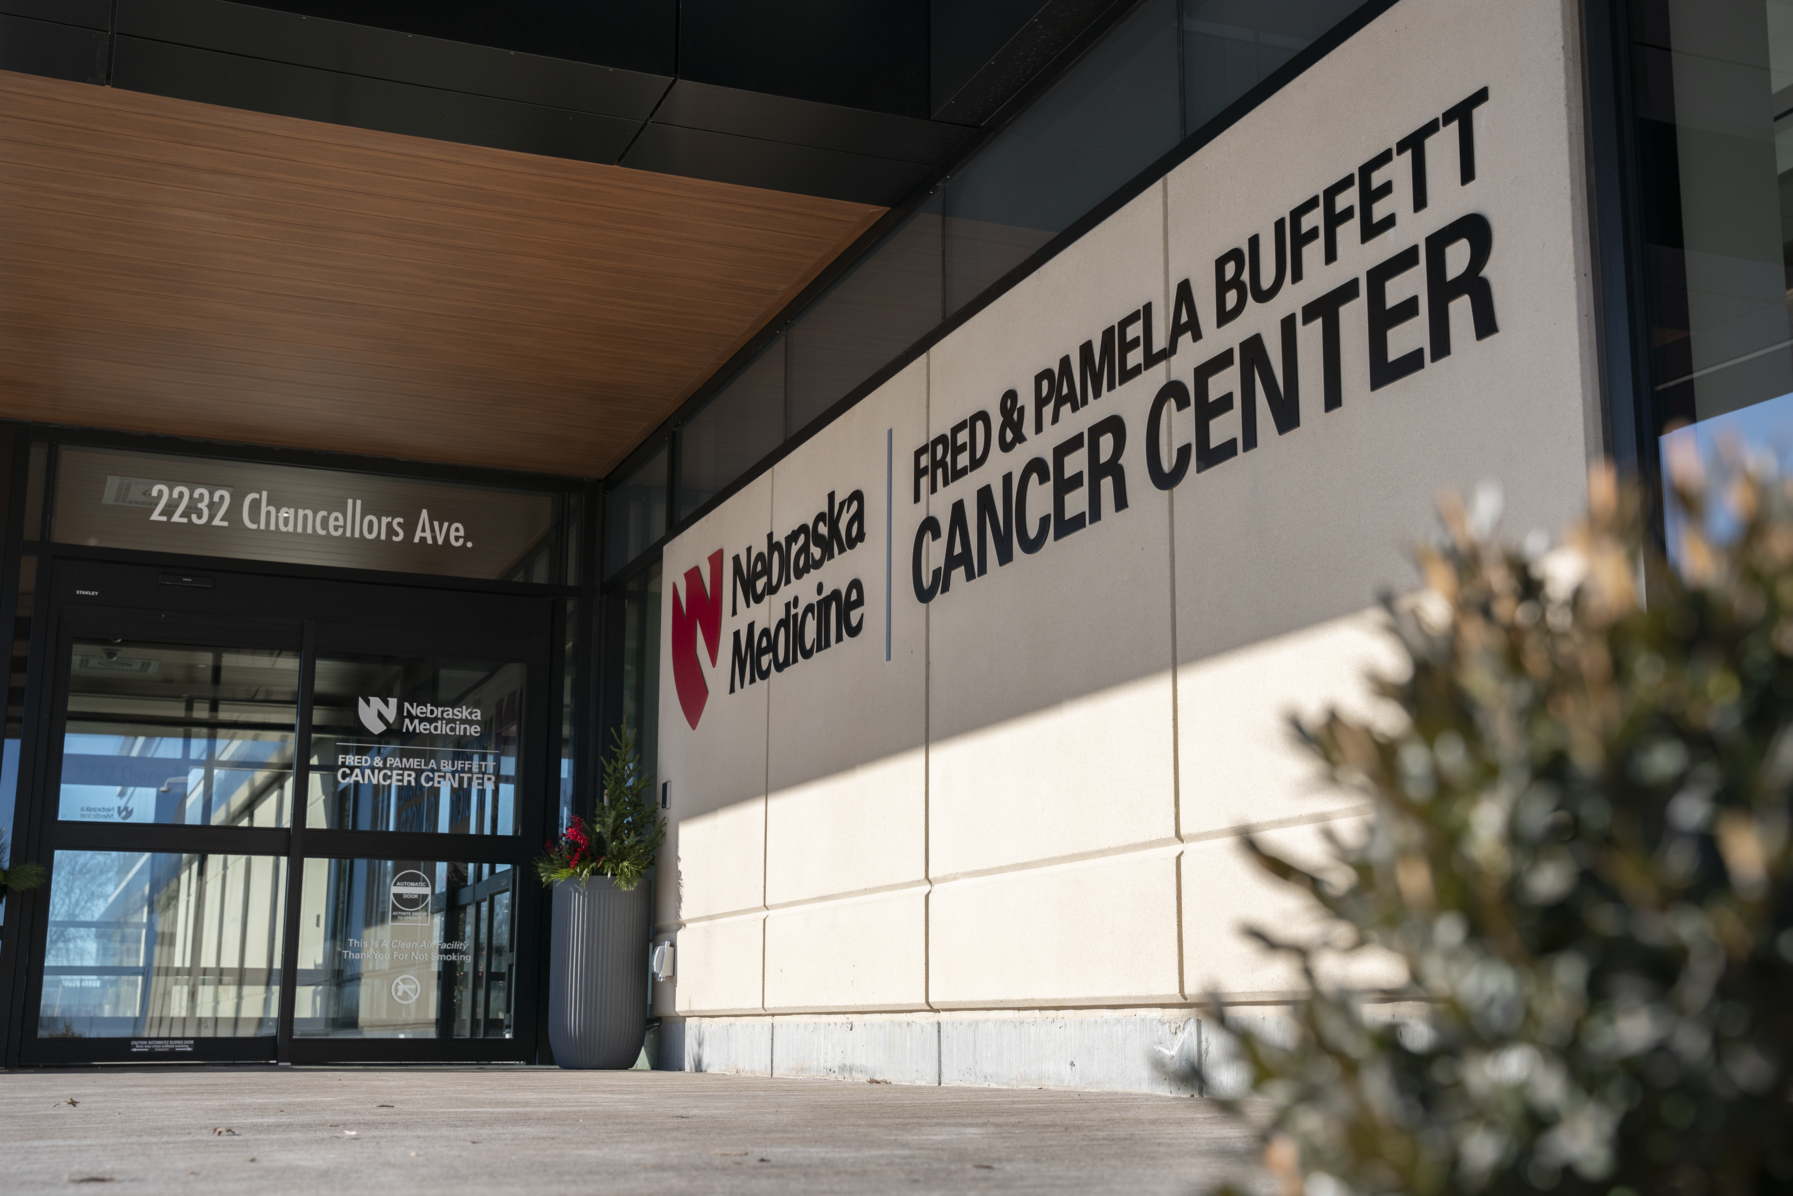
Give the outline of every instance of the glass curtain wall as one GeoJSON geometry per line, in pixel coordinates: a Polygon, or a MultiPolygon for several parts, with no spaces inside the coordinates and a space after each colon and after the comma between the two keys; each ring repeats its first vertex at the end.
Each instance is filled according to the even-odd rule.
{"type": "Polygon", "coordinates": [[[613,750],[618,730],[632,735],[643,770],[651,777],[657,770],[657,738],[661,628],[661,571],[657,562],[606,596],[604,727],[594,766],[600,768],[613,750]]]}
{"type": "Polygon", "coordinates": [[[662,448],[608,490],[605,577],[619,577],[667,532],[744,476],[785,442],[1018,266],[1356,9],[1362,0],[1141,0],[1063,76],[1006,125],[701,407],[672,426],[673,451],[662,448]]]}
{"type": "Polygon", "coordinates": [[[1793,465],[1793,155],[1793,0],[1632,0],[1630,13],[1643,224],[1645,288],[1653,361],[1646,415],[1664,461],[1678,444],[1709,454],[1729,440],[1777,458],[1784,473],[1793,465]]]}

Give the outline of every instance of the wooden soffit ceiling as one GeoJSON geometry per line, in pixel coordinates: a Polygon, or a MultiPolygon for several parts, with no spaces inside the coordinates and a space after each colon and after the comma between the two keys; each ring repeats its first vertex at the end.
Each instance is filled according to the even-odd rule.
{"type": "Polygon", "coordinates": [[[0,71],[0,417],[531,471],[602,476],[885,211],[878,207],[306,121],[0,71]]]}

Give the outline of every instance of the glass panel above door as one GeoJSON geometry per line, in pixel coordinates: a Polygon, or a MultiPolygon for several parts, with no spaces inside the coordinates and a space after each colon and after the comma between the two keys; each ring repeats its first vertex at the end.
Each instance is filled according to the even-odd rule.
{"type": "Polygon", "coordinates": [[[324,829],[496,835],[517,835],[517,783],[526,668],[523,663],[420,655],[319,654],[316,669],[307,826],[324,829]]]}
{"type": "Polygon", "coordinates": [[[67,719],[64,734],[58,817],[65,821],[281,828],[291,824],[299,665],[298,652],[271,649],[161,645],[109,639],[74,641],[71,650],[67,719]]]}
{"type": "Polygon", "coordinates": [[[558,555],[554,497],[545,493],[299,467],[62,445],[58,452],[51,538],[68,544],[487,579],[546,582],[558,555]]]}
{"type": "Polygon", "coordinates": [[[284,926],[286,860],[278,856],[66,851],[56,851],[51,872],[48,931],[37,1033],[40,1038],[133,1038],[272,1037],[276,1029],[284,926]]]}

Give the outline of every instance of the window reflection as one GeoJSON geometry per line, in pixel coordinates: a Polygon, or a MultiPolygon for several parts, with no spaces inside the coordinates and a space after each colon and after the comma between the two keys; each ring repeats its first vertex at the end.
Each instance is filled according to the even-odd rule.
{"type": "Polygon", "coordinates": [[[1785,398],[1793,391],[1793,335],[1788,321],[1793,285],[1793,5],[1781,0],[1638,0],[1633,10],[1634,68],[1640,123],[1640,167],[1644,174],[1646,267],[1653,361],[1655,431],[1724,419],[1697,438],[1713,446],[1728,435],[1782,454],[1793,414],[1785,398]]]}
{"type": "Polygon", "coordinates": [[[53,860],[38,1032],[40,1038],[148,1037],[171,1038],[271,1036],[275,1033],[283,936],[286,861],[276,856],[58,851],[53,860]]]}
{"type": "Polygon", "coordinates": [[[316,671],[308,826],[347,830],[504,835],[516,834],[518,762],[526,669],[522,663],[407,655],[327,655],[319,655],[316,671]]]}
{"type": "Polygon", "coordinates": [[[57,817],[70,821],[283,827],[290,825],[298,675],[298,653],[274,649],[210,648],[143,644],[118,640],[80,640],[73,643],[57,817]]]}
{"type": "Polygon", "coordinates": [[[409,860],[306,860],[301,907],[294,1034],[301,1037],[461,1039],[511,1037],[515,963],[512,870],[508,864],[475,864],[409,860]]]}
{"type": "Polygon", "coordinates": [[[604,542],[605,576],[615,572],[664,535],[667,527],[667,502],[669,455],[667,448],[662,447],[625,479],[607,490],[605,498],[604,542]]]}

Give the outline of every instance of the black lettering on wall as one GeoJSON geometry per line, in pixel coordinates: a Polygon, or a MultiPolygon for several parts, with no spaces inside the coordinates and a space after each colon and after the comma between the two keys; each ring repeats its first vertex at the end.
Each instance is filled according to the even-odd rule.
{"type": "MultiPolygon", "coordinates": [[[[832,494],[829,495],[830,501],[828,508],[814,515],[811,526],[811,571],[818,570],[835,557],[835,546],[830,537],[830,523],[832,511],[832,494]]],[[[838,536],[838,528],[834,533],[838,536]]]]}
{"type": "Polygon", "coordinates": [[[1061,358],[1056,375],[1052,415],[1052,422],[1055,426],[1059,421],[1061,409],[1066,409],[1073,414],[1080,409],[1080,400],[1068,353],[1061,358]]]}
{"type": "Polygon", "coordinates": [[[1243,451],[1252,451],[1257,445],[1256,399],[1259,382],[1263,385],[1265,401],[1279,435],[1285,435],[1299,427],[1299,383],[1296,317],[1292,312],[1281,321],[1281,351],[1283,374],[1280,384],[1262,336],[1255,333],[1240,344],[1239,353],[1241,439],[1243,451]]]}
{"type": "Polygon", "coordinates": [[[1216,327],[1223,327],[1241,315],[1249,302],[1245,278],[1246,263],[1244,251],[1233,247],[1215,261],[1216,327]]]}
{"type": "Polygon", "coordinates": [[[769,574],[766,592],[768,596],[776,595],[789,579],[789,558],[783,541],[777,539],[768,531],[766,543],[766,553],[769,563],[769,574]]]}
{"type": "Polygon", "coordinates": [[[1148,301],[1142,308],[1142,333],[1145,367],[1149,368],[1165,361],[1171,354],[1169,348],[1154,350],[1153,305],[1148,301]]]}
{"type": "Polygon", "coordinates": [[[1323,190],[1323,205],[1322,224],[1324,236],[1324,263],[1331,266],[1338,258],[1337,238],[1338,230],[1355,217],[1355,209],[1351,204],[1339,209],[1336,200],[1357,185],[1355,175],[1348,175],[1323,190]]]}
{"type": "Polygon", "coordinates": [[[1124,469],[1121,461],[1126,445],[1126,427],[1121,415],[1111,415],[1091,425],[1088,434],[1088,465],[1089,504],[1088,521],[1092,525],[1103,519],[1102,482],[1107,479],[1111,488],[1114,512],[1119,513],[1129,508],[1124,469]],[[1112,441],[1113,450],[1111,455],[1104,457],[1101,450],[1104,439],[1112,441]]]}
{"type": "Polygon", "coordinates": [[[769,592],[770,572],[769,558],[765,552],[755,552],[750,570],[750,579],[753,584],[753,600],[755,604],[764,601],[769,592]]]}
{"type": "Polygon", "coordinates": [[[1192,449],[1189,443],[1177,445],[1175,463],[1167,470],[1163,464],[1163,437],[1168,421],[1166,407],[1172,404],[1177,412],[1188,410],[1190,406],[1189,388],[1180,380],[1172,379],[1164,384],[1157,393],[1150,408],[1147,426],[1147,458],[1148,474],[1155,487],[1161,490],[1170,490],[1182,481],[1189,468],[1192,449]]]}
{"type": "Polygon", "coordinates": [[[993,438],[991,416],[987,410],[981,409],[970,418],[971,443],[970,454],[970,470],[974,472],[982,467],[987,461],[991,451],[993,438]]]}
{"type": "Polygon", "coordinates": [[[1028,440],[1025,432],[1026,410],[1021,406],[1017,390],[1012,388],[1005,391],[999,402],[999,411],[1001,422],[999,445],[1006,454],[1028,440]]]}
{"type": "Polygon", "coordinates": [[[809,525],[803,524],[786,535],[785,542],[786,557],[789,562],[791,580],[799,580],[806,576],[809,570],[811,542],[809,525]]]}
{"type": "Polygon", "coordinates": [[[791,603],[788,599],[782,606],[780,619],[773,625],[771,643],[771,663],[775,672],[781,672],[792,663],[791,623],[791,603]]]}
{"type": "Polygon", "coordinates": [[[1427,170],[1425,142],[1440,131],[1440,122],[1435,118],[1396,143],[1397,153],[1410,155],[1411,169],[1412,210],[1416,213],[1423,211],[1428,205],[1427,170]]]}
{"type": "Polygon", "coordinates": [[[976,581],[975,557],[973,552],[964,499],[958,499],[952,505],[949,515],[945,554],[939,592],[944,594],[949,592],[956,571],[963,570],[966,582],[976,581]]]}
{"type": "Polygon", "coordinates": [[[1302,308],[1302,321],[1305,326],[1319,320],[1322,326],[1322,365],[1324,410],[1331,411],[1342,407],[1342,380],[1340,312],[1343,306],[1359,298],[1360,286],[1358,278],[1352,279],[1306,305],[1302,308]]]}
{"type": "Polygon", "coordinates": [[[976,492],[977,550],[977,575],[982,578],[988,571],[988,547],[993,540],[998,567],[1007,566],[1013,558],[1014,526],[1014,476],[1011,471],[1002,476],[1002,506],[999,516],[991,484],[986,484],[976,492]]]}
{"type": "MultiPolygon", "coordinates": [[[[752,606],[754,589],[749,566],[743,563],[743,554],[734,554],[731,561],[731,603],[730,614],[731,618],[738,614],[739,599],[745,595],[752,606]]],[[[750,546],[744,553],[750,563],[754,554],[750,546]]]]}
{"type": "Polygon", "coordinates": [[[1167,355],[1175,355],[1181,336],[1188,335],[1193,345],[1203,338],[1190,279],[1185,278],[1177,284],[1174,300],[1167,355]]]}
{"type": "Polygon", "coordinates": [[[1420,258],[1419,247],[1415,244],[1370,268],[1366,275],[1368,337],[1369,341],[1370,387],[1372,392],[1417,372],[1424,367],[1424,352],[1416,349],[1390,362],[1389,357],[1389,334],[1395,329],[1419,316],[1420,304],[1416,294],[1389,306],[1387,299],[1387,286],[1392,280],[1418,266],[1420,258]]]}
{"type": "Polygon", "coordinates": [[[1044,431],[1044,410],[1053,403],[1056,387],[1056,372],[1050,369],[1038,371],[1034,378],[1034,395],[1033,399],[1036,435],[1044,431]]]}
{"type": "Polygon", "coordinates": [[[817,628],[818,651],[825,650],[844,639],[842,591],[836,588],[817,601],[817,628]]]}
{"type": "Polygon", "coordinates": [[[1082,530],[1086,524],[1085,516],[1081,511],[1073,516],[1066,516],[1066,499],[1085,484],[1083,470],[1067,473],[1066,460],[1073,454],[1084,450],[1085,435],[1080,432],[1055,446],[1052,453],[1053,461],[1052,487],[1053,501],[1053,540],[1058,540],[1082,530]]]}
{"type": "Polygon", "coordinates": [[[1443,112],[1442,121],[1444,125],[1456,124],[1458,129],[1460,172],[1460,185],[1466,186],[1476,179],[1476,166],[1473,115],[1473,110],[1489,100],[1489,89],[1483,86],[1477,92],[1443,112]]]}
{"type": "Polygon", "coordinates": [[[758,674],[752,662],[752,654],[755,641],[755,624],[750,620],[744,631],[738,628],[734,630],[731,651],[729,693],[736,693],[737,683],[741,689],[758,681],[758,674]]]}
{"type": "Polygon", "coordinates": [[[930,469],[928,459],[929,447],[926,443],[914,451],[914,496],[911,504],[919,504],[921,493],[921,483],[929,477],[930,469]]]}
{"type": "MultiPolygon", "coordinates": [[[[968,437],[970,422],[968,418],[959,421],[949,429],[949,462],[950,466],[949,475],[952,482],[956,483],[969,473],[969,467],[962,463],[969,453],[969,441],[968,437]]],[[[1056,423],[1056,411],[1054,417],[1056,423]]]]}
{"type": "Polygon", "coordinates": [[[1143,369],[1142,364],[1129,365],[1128,360],[1130,353],[1141,346],[1141,339],[1137,337],[1128,338],[1127,332],[1130,325],[1139,322],[1142,313],[1136,310],[1118,321],[1116,326],[1118,345],[1118,376],[1120,384],[1124,385],[1140,375],[1143,369]]]}
{"type": "Polygon", "coordinates": [[[949,451],[949,439],[944,433],[933,438],[930,442],[930,479],[929,488],[930,494],[936,493],[940,485],[947,484],[950,477],[949,451]]]}
{"type": "Polygon", "coordinates": [[[1427,292],[1431,361],[1436,362],[1451,354],[1450,303],[1462,297],[1469,300],[1476,339],[1480,341],[1498,333],[1491,287],[1483,272],[1491,256],[1492,230],[1486,217],[1472,212],[1426,238],[1427,292]],[[1454,276],[1448,274],[1447,254],[1451,246],[1460,242],[1468,243],[1469,259],[1463,271],[1454,276]]]}
{"type": "Polygon", "coordinates": [[[843,555],[857,544],[849,539],[843,534],[842,524],[844,514],[848,505],[859,492],[855,491],[837,505],[835,501],[835,492],[831,491],[827,497],[828,511],[828,534],[831,557],[835,555],[843,555]]]}
{"type": "Polygon", "coordinates": [[[819,639],[819,626],[814,637],[807,630],[814,619],[817,610],[815,602],[803,605],[793,625],[793,642],[797,655],[803,660],[809,660],[814,656],[816,649],[816,639],[819,639]]]}
{"type": "Polygon", "coordinates": [[[1017,485],[1015,505],[1016,533],[1017,541],[1023,553],[1030,555],[1038,552],[1046,543],[1050,533],[1051,521],[1049,516],[1042,514],[1033,532],[1028,531],[1027,501],[1030,482],[1037,480],[1042,485],[1050,484],[1052,476],[1051,471],[1044,458],[1036,457],[1029,460],[1023,468],[1017,485]]]}
{"type": "Polygon", "coordinates": [[[917,529],[912,552],[912,575],[914,591],[918,601],[924,604],[931,602],[940,590],[942,581],[940,568],[934,568],[924,582],[923,573],[923,560],[925,548],[930,541],[937,541],[942,533],[939,522],[934,516],[930,515],[923,519],[917,529]]]}
{"type": "Polygon", "coordinates": [[[1286,221],[1278,217],[1274,226],[1276,270],[1272,282],[1266,286],[1261,282],[1260,235],[1255,233],[1248,239],[1249,261],[1250,295],[1253,302],[1261,304],[1270,302],[1279,293],[1284,281],[1287,267],[1286,234],[1286,221]]]}
{"type": "Polygon", "coordinates": [[[865,606],[865,596],[864,585],[860,579],[854,578],[846,586],[844,602],[841,607],[843,614],[844,629],[848,637],[857,637],[864,630],[864,615],[854,620],[854,614],[865,606]]]}
{"type": "Polygon", "coordinates": [[[1218,445],[1212,444],[1212,422],[1234,409],[1232,391],[1210,399],[1211,380],[1217,375],[1233,367],[1235,354],[1230,347],[1196,367],[1193,376],[1193,401],[1196,425],[1195,455],[1197,474],[1234,458],[1238,451],[1236,439],[1231,438],[1218,445]]]}
{"type": "Polygon", "coordinates": [[[773,670],[773,634],[770,628],[760,628],[755,643],[755,664],[756,674],[759,680],[769,680],[773,670]]]}
{"type": "Polygon", "coordinates": [[[1307,229],[1302,226],[1303,218],[1316,212],[1320,204],[1320,197],[1316,195],[1296,206],[1291,212],[1289,217],[1290,259],[1290,281],[1292,285],[1300,283],[1304,278],[1303,249],[1318,240],[1321,234],[1318,227],[1307,229]]]}
{"type": "Polygon", "coordinates": [[[1080,406],[1087,406],[1093,399],[1100,398],[1104,390],[1113,391],[1117,386],[1116,338],[1114,326],[1110,326],[1100,333],[1100,354],[1096,350],[1094,340],[1085,341],[1079,348],[1080,406]]]}
{"type": "Polygon", "coordinates": [[[842,506],[846,513],[844,521],[844,538],[845,549],[853,549],[866,540],[866,523],[865,500],[862,490],[855,489],[842,501],[842,506]]]}
{"type": "Polygon", "coordinates": [[[1374,205],[1392,195],[1394,187],[1392,180],[1374,183],[1375,172],[1391,164],[1394,156],[1392,149],[1386,149],[1360,166],[1358,173],[1358,202],[1360,222],[1360,243],[1368,243],[1395,227],[1396,217],[1392,212],[1378,220],[1374,214],[1374,205]]]}

